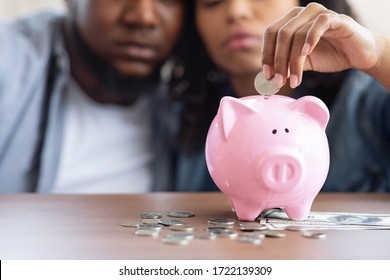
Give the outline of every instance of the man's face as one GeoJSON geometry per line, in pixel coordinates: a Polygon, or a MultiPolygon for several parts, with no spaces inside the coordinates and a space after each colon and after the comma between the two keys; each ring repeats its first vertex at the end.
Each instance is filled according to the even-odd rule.
{"type": "Polygon", "coordinates": [[[167,59],[174,47],[181,29],[184,6],[183,0],[68,0],[70,9],[80,36],[88,48],[104,61],[110,65],[124,76],[143,77],[149,75],[167,59]]]}

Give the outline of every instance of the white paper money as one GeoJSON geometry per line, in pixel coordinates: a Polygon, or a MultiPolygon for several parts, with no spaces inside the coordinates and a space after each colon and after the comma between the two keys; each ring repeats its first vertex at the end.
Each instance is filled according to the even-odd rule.
{"type": "Polygon", "coordinates": [[[290,219],[282,209],[269,209],[259,217],[260,224],[264,224],[271,229],[284,229],[288,226],[302,227],[308,230],[312,230],[319,229],[317,230],[332,229],[354,230],[369,229],[390,229],[390,214],[378,214],[356,213],[323,212],[311,212],[306,220],[298,221],[290,219]]]}

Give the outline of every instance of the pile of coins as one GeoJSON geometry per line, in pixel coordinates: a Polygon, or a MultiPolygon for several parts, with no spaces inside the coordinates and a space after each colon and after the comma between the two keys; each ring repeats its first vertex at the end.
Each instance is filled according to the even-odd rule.
{"type": "MultiPolygon", "coordinates": [[[[190,218],[196,215],[192,212],[186,211],[172,211],[167,214],[168,218],[163,218],[161,213],[142,213],[138,215],[141,221],[135,221],[120,223],[124,227],[131,227],[136,228],[135,235],[139,236],[158,237],[165,228],[170,229],[161,240],[162,243],[172,245],[186,245],[195,239],[205,239],[209,240],[219,238],[227,238],[239,241],[237,242],[257,245],[261,244],[265,237],[274,238],[282,238],[286,236],[286,233],[279,230],[269,230],[267,226],[263,225],[258,222],[238,222],[237,220],[228,218],[211,218],[207,220],[207,225],[204,231],[195,233],[195,227],[186,223],[182,218],[190,218]]],[[[302,236],[309,238],[324,238],[325,234],[321,233],[305,231],[302,236]]],[[[302,227],[289,227],[285,230],[295,231],[304,230],[302,227]]]]}
{"type": "Polygon", "coordinates": [[[279,88],[275,85],[274,78],[267,80],[264,75],[263,71],[260,71],[255,78],[254,83],[255,88],[258,93],[266,97],[276,94],[279,90],[279,88]]]}

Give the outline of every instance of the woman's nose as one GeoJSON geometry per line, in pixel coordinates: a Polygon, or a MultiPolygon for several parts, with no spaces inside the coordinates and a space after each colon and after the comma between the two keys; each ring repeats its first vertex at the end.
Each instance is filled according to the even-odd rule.
{"type": "Polygon", "coordinates": [[[249,18],[251,16],[252,12],[250,2],[254,0],[228,0],[227,11],[227,18],[228,22],[234,22],[238,20],[241,20],[249,18]]]}

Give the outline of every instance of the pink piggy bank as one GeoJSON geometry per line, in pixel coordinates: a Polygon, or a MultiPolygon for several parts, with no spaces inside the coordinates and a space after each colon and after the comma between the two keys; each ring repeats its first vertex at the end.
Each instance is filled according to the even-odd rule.
{"type": "Polygon", "coordinates": [[[329,147],[325,131],[330,116],[328,108],[320,99],[312,96],[306,96],[296,100],[288,97],[275,95],[267,98],[259,95],[242,98],[225,97],[221,100],[219,110],[208,131],[205,150],[208,169],[212,178],[221,191],[228,197],[239,220],[254,221],[265,209],[281,207],[290,218],[296,220],[306,219],[314,199],[322,187],[329,171],[329,147]]]}

